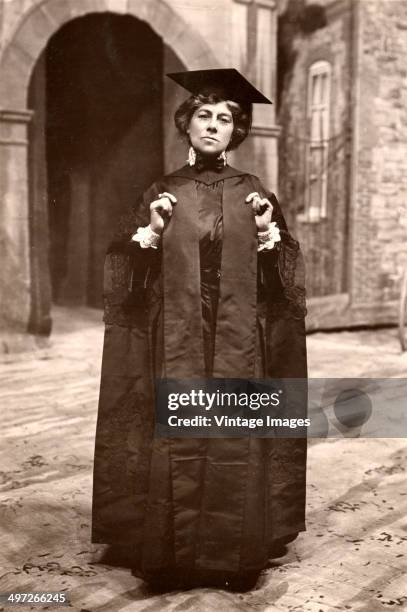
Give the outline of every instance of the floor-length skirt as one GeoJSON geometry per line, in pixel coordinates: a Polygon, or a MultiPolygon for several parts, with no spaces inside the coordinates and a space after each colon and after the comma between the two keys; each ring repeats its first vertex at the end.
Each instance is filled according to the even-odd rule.
{"type": "MultiPolygon", "coordinates": [[[[276,540],[293,539],[298,532],[304,530],[306,439],[273,439],[250,437],[241,438],[175,439],[154,438],[153,385],[148,392],[143,375],[134,377],[130,367],[132,353],[144,360],[144,374],[148,371],[159,378],[164,370],[162,305],[161,296],[153,291],[148,310],[148,321],[143,330],[110,325],[106,328],[107,353],[114,355],[106,366],[107,374],[102,380],[96,443],[93,518],[93,541],[120,544],[131,549],[132,566],[137,574],[151,580],[162,575],[181,575],[195,582],[215,581],[259,571],[265,567],[276,540]]],[[[214,275],[202,275],[202,303],[204,350],[206,374],[210,377],[213,364],[217,301],[219,283],[214,275]]],[[[265,364],[265,322],[259,316],[257,332],[259,336],[255,377],[262,378],[268,375],[265,364]]]]}

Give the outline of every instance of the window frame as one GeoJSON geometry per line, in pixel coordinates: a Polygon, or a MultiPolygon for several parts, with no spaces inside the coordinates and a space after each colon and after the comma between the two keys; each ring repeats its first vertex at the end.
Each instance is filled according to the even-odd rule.
{"type": "Polygon", "coordinates": [[[307,78],[308,82],[307,91],[307,101],[306,112],[307,126],[306,159],[305,170],[306,174],[305,179],[305,211],[301,216],[303,221],[318,222],[327,218],[328,214],[327,198],[328,188],[328,165],[331,111],[331,89],[332,67],[331,63],[326,60],[317,60],[309,66],[307,78]],[[325,99],[319,102],[314,102],[314,79],[318,78],[326,77],[325,99]],[[312,174],[313,158],[315,151],[321,151],[322,161],[322,171],[319,177],[312,174]],[[317,206],[313,205],[311,200],[312,196],[311,190],[312,182],[318,182],[319,179],[321,183],[321,191],[320,200],[317,206]],[[316,113],[321,126],[322,137],[315,140],[312,139],[313,125],[313,118],[316,113]]]}

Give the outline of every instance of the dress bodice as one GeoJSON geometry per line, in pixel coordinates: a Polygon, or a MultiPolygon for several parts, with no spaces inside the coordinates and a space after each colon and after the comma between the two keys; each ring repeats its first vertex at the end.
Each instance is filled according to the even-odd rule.
{"type": "Polygon", "coordinates": [[[200,264],[201,270],[212,273],[219,269],[221,265],[222,241],[223,228],[222,219],[222,205],[223,181],[208,185],[201,182],[196,182],[199,216],[200,234],[199,232],[200,248],[200,264]]]}
{"type": "Polygon", "coordinates": [[[203,327],[205,370],[207,376],[211,376],[213,365],[217,314],[219,291],[219,280],[222,254],[223,220],[222,202],[224,182],[222,178],[222,171],[205,170],[201,171],[196,170],[195,183],[199,216],[199,244],[201,279],[201,302],[203,318],[203,327]]]}
{"type": "Polygon", "coordinates": [[[211,275],[220,270],[221,264],[223,229],[223,220],[222,205],[224,181],[228,171],[227,167],[220,169],[201,169],[198,167],[191,167],[189,170],[190,177],[195,181],[199,214],[200,266],[201,270],[211,275]]]}

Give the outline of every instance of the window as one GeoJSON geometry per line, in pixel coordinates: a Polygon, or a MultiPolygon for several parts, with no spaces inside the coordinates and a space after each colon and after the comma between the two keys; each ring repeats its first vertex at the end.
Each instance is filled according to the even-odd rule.
{"type": "Polygon", "coordinates": [[[325,61],[318,61],[309,68],[308,93],[308,107],[307,111],[308,127],[307,159],[306,168],[306,218],[310,221],[318,221],[327,216],[327,189],[328,167],[328,155],[330,112],[331,65],[325,61]]]}

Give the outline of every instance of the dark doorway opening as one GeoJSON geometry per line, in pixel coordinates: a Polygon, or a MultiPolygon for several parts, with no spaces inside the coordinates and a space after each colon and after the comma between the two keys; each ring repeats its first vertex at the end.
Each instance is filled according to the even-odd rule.
{"type": "Polygon", "coordinates": [[[33,282],[32,332],[48,334],[50,301],[62,305],[86,305],[99,308],[102,304],[102,277],[105,250],[120,215],[136,202],[142,191],[163,172],[163,123],[162,119],[163,81],[163,41],[147,24],[132,17],[104,13],[88,15],[71,21],[52,36],[33,72],[29,90],[29,107],[35,111],[29,140],[31,249],[33,282]]]}

